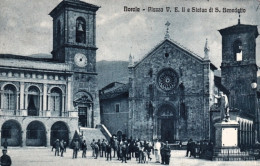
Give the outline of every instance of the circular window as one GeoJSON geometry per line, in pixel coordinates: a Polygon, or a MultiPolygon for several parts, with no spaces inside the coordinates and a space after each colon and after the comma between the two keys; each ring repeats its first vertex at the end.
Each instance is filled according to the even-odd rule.
{"type": "Polygon", "coordinates": [[[160,71],[158,75],[157,80],[158,85],[162,90],[167,91],[173,90],[177,85],[178,83],[178,77],[176,72],[172,69],[167,68],[169,69],[164,69],[160,71]]]}

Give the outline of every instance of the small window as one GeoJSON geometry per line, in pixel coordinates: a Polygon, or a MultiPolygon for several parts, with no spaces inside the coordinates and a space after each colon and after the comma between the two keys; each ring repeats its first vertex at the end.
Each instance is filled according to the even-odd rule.
{"type": "Polygon", "coordinates": [[[236,40],[234,43],[233,48],[235,61],[242,61],[243,58],[242,53],[242,42],[240,40],[236,40]]]}
{"type": "Polygon", "coordinates": [[[119,112],[120,110],[120,105],[118,104],[115,105],[116,112],[119,112]]]}

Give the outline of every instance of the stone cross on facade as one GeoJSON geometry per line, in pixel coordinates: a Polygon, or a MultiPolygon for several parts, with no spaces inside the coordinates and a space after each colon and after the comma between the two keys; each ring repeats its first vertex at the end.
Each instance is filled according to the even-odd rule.
{"type": "Polygon", "coordinates": [[[167,29],[166,28],[166,33],[164,38],[167,39],[169,39],[170,38],[169,31],[170,22],[168,20],[165,25],[166,25],[167,29]]]}

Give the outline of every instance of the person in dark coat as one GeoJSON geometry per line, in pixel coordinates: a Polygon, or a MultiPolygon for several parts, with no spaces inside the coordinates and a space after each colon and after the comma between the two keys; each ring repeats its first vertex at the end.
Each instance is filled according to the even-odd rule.
{"type": "Polygon", "coordinates": [[[77,158],[77,154],[79,149],[79,144],[78,140],[74,140],[73,147],[73,159],[76,158],[77,158]]]}
{"type": "Polygon", "coordinates": [[[0,165],[3,166],[11,166],[12,162],[10,156],[7,155],[7,149],[4,148],[2,151],[3,154],[0,158],[0,165]]]}
{"type": "Polygon", "coordinates": [[[161,157],[161,164],[165,164],[165,156],[164,143],[161,143],[160,153],[161,157]]]}
{"type": "Polygon", "coordinates": [[[165,164],[168,165],[169,165],[170,161],[171,153],[170,145],[169,147],[168,142],[167,140],[166,143],[164,147],[164,151],[165,155],[164,153],[165,157],[165,164]]]}
{"type": "Polygon", "coordinates": [[[59,156],[59,154],[60,142],[58,138],[55,142],[55,157],[56,155],[59,156]]]}
{"type": "Polygon", "coordinates": [[[192,139],[189,139],[188,144],[187,142],[187,146],[186,157],[188,157],[190,151],[190,158],[191,156],[192,151],[191,147],[192,139]]]}
{"type": "Polygon", "coordinates": [[[112,148],[111,143],[108,143],[106,146],[106,152],[107,162],[110,156],[110,161],[112,159],[111,154],[111,152],[112,148]]]}
{"type": "Polygon", "coordinates": [[[85,139],[82,144],[82,158],[86,158],[87,145],[85,139]]]}
{"type": "Polygon", "coordinates": [[[126,162],[127,148],[127,142],[126,141],[122,143],[121,148],[121,158],[123,164],[124,160],[126,164],[128,162],[126,162]]]}
{"type": "Polygon", "coordinates": [[[98,143],[96,142],[94,147],[95,151],[95,159],[99,158],[98,157],[99,149],[98,143]]]}
{"type": "Polygon", "coordinates": [[[60,149],[61,157],[63,157],[63,153],[65,148],[64,147],[64,142],[65,141],[61,140],[60,145],[60,149]]]}
{"type": "Polygon", "coordinates": [[[101,146],[101,142],[99,138],[97,144],[99,148],[99,153],[101,158],[101,148],[102,150],[101,146]]]}
{"type": "Polygon", "coordinates": [[[106,148],[107,144],[104,138],[101,144],[101,152],[100,157],[103,157],[105,153],[105,158],[106,156],[106,148]]]}

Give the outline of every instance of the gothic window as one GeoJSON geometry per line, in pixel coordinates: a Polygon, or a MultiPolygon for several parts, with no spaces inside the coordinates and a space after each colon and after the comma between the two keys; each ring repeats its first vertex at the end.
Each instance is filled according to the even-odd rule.
{"type": "Polygon", "coordinates": [[[50,103],[50,110],[52,115],[57,116],[62,116],[62,95],[61,90],[57,88],[53,88],[51,91],[50,100],[49,105],[50,103]]]}
{"type": "Polygon", "coordinates": [[[76,21],[76,42],[79,43],[86,43],[86,24],[85,20],[81,17],[79,17],[76,21]]]}
{"type": "Polygon", "coordinates": [[[28,116],[39,116],[40,102],[40,92],[38,88],[34,86],[31,86],[28,91],[28,116]]]}
{"type": "Polygon", "coordinates": [[[3,104],[3,109],[10,110],[15,110],[16,108],[16,101],[17,103],[16,97],[17,99],[16,88],[14,86],[9,84],[10,85],[6,85],[4,88],[3,104]]]}
{"type": "Polygon", "coordinates": [[[242,42],[240,40],[236,40],[233,45],[233,49],[235,61],[242,61],[242,57],[243,59],[242,54],[242,42]]]}

